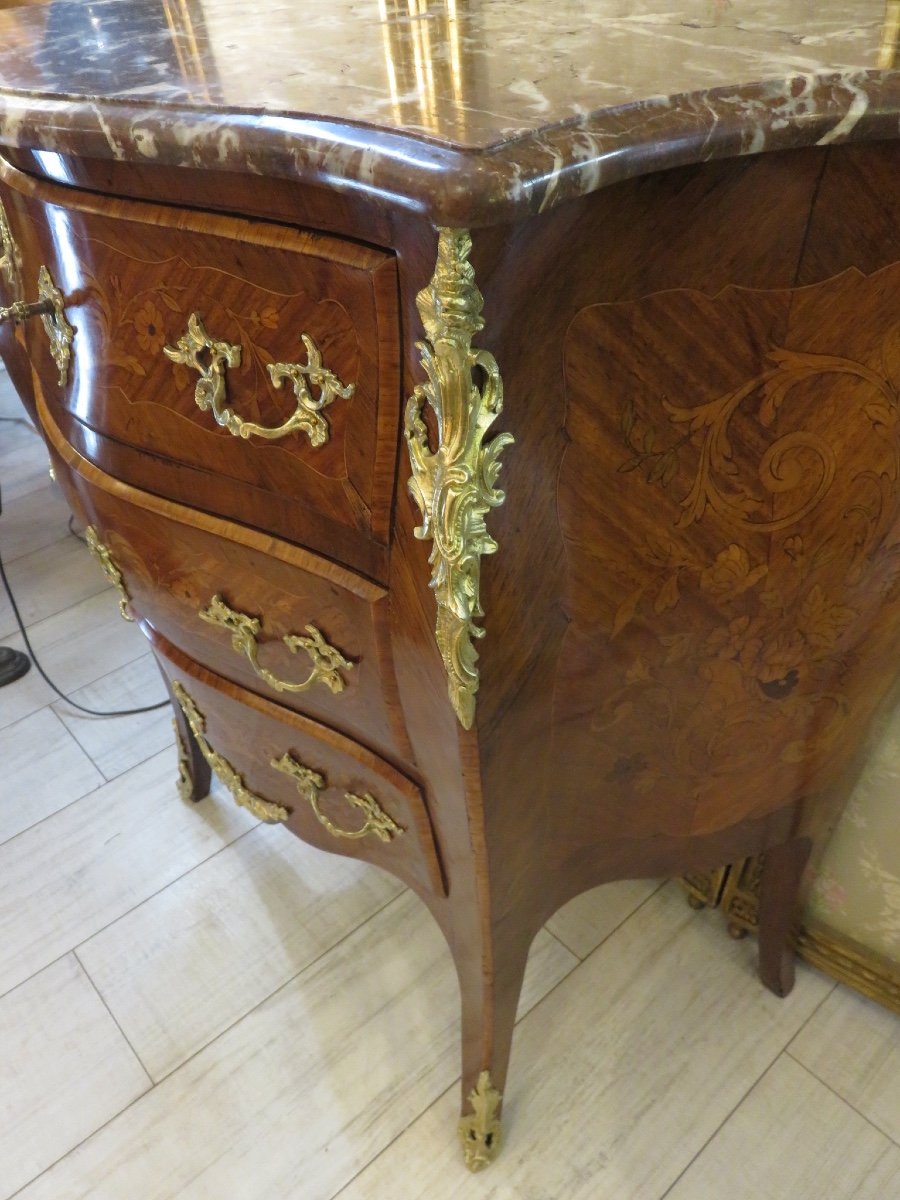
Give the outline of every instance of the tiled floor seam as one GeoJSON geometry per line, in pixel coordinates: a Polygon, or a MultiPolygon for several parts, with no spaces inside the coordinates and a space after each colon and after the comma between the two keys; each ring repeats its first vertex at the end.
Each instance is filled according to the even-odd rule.
{"type": "MultiPolygon", "coordinates": [[[[327,1200],[339,1200],[340,1196],[366,1171],[372,1167],[399,1139],[405,1135],[408,1129],[430,1109],[439,1103],[452,1092],[459,1089],[461,1076],[457,1075],[451,1084],[434,1098],[417,1116],[412,1118],[406,1128],[400,1131],[371,1159],[366,1163],[341,1187],[340,1191],[333,1193],[327,1200]]],[[[519,1025],[524,1019],[539,1008],[547,998],[555,992],[557,988],[579,969],[590,955],[583,960],[559,938],[544,926],[542,931],[548,934],[576,959],[570,970],[558,979],[528,1010],[516,1019],[515,1026],[519,1025]]],[[[621,928],[647,900],[641,902],[616,928],[621,928]]],[[[589,953],[593,954],[603,943],[602,942],[589,953]]]]}
{"type": "MultiPolygon", "coordinates": [[[[103,780],[87,792],[65,804],[35,821],[30,825],[18,830],[6,838],[0,840],[0,847],[5,847],[12,844],[16,839],[27,833],[36,829],[45,822],[68,810],[74,805],[83,801],[94,794],[103,787],[108,786],[110,781],[103,778],[103,780]]],[[[34,713],[23,719],[29,719],[34,713]]],[[[79,744],[82,753],[86,753],[79,744]]],[[[96,765],[90,760],[97,770],[96,765]]],[[[44,711],[41,709],[36,712],[44,711]]],[[[58,957],[64,957],[63,954],[58,957]]],[[[5,729],[1,731],[5,733],[5,729]]]]}
{"type": "MultiPolygon", "coordinates": [[[[367,914],[366,918],[350,929],[339,939],[308,963],[298,972],[287,979],[265,997],[249,1008],[238,1018],[221,1030],[212,1038],[197,1049],[180,1063],[171,1071],[156,1080],[152,1077],[116,1018],[115,1014],[106,1001],[85,964],[77,952],[86,942],[99,934],[102,930],[97,931],[73,950],[68,951],[53,961],[58,961],[70,954],[74,954],[82,971],[85,973],[104,1006],[109,1013],[126,1042],[134,1054],[148,1078],[150,1085],[146,1091],[125,1106],[96,1129],[86,1138],[50,1164],[38,1175],[34,1177],[9,1197],[8,1200],[15,1200],[16,1196],[20,1195],[38,1179],[63,1161],[78,1149],[83,1144],[100,1134],[104,1128],[116,1120],[126,1111],[146,1098],[154,1090],[188,1064],[193,1058],[211,1045],[269,1000],[312,968],[347,939],[375,917],[393,904],[398,903],[406,893],[401,892],[367,914]]],[[[532,1012],[566,979],[582,965],[582,960],[556,937],[546,929],[543,930],[575,958],[570,970],[563,975],[528,1011],[532,1012]]],[[[375,1162],[406,1130],[401,1130],[396,1137],[391,1139],[368,1163],[364,1164],[356,1174],[342,1186],[341,1192],[345,1190],[355,1178],[375,1162]]],[[[423,1108],[421,1112],[412,1117],[409,1123],[411,1125],[431,1107],[442,1099],[446,1094],[459,1086],[459,1076],[457,1076],[444,1092],[435,1097],[423,1108]]],[[[113,921],[103,928],[108,928],[128,914],[124,913],[113,921]]],[[[149,895],[140,905],[136,905],[129,912],[133,911],[154,897],[149,895]]],[[[249,830],[229,845],[234,845],[253,830],[249,830]]],[[[192,871],[203,865],[216,855],[213,855],[202,863],[197,864],[192,871]]],[[[340,1193],[334,1193],[330,1200],[336,1200],[340,1193]]],[[[516,1021],[516,1025],[528,1014],[526,1013],[516,1021]]],[[[21,986],[28,981],[24,980],[15,987],[21,986]]],[[[222,847],[217,854],[229,847],[222,847]]],[[[170,887],[174,880],[165,886],[170,887]]],[[[622,921],[617,929],[626,922],[622,921]]],[[[155,895],[166,889],[162,888],[155,895]]],[[[50,964],[40,969],[45,970],[50,964]]],[[[632,913],[625,920],[629,920],[632,913]]],[[[190,870],[185,875],[191,874],[190,870]]],[[[36,976],[41,972],[35,972],[36,976]]]]}
{"type": "Polygon", "coordinates": [[[53,539],[39,546],[11,555],[3,551],[2,540],[0,538],[0,553],[3,557],[4,565],[7,569],[32,554],[45,552],[58,545],[72,535],[67,528],[63,527],[59,537],[53,539]]]}
{"type": "MultiPolygon", "coordinates": [[[[731,1118],[781,1058],[786,1056],[793,1057],[788,1054],[788,1047],[799,1033],[799,1029],[790,1035],[784,1045],[752,1083],[694,1155],[660,1196],[657,1200],[666,1200],[679,1182],[717,1136],[731,1118]]],[[[799,1027],[802,1029],[819,1010],[838,985],[833,984],[799,1027]]]]}
{"type": "MultiPolygon", "coordinates": [[[[271,993],[248,1009],[241,1016],[217,1033],[215,1037],[211,1039],[202,1046],[198,1047],[191,1055],[186,1058],[175,1068],[159,1079],[154,1081],[145,1067],[140,1057],[136,1055],[138,1061],[147,1074],[150,1081],[150,1086],[147,1090],[137,1097],[100,1125],[85,1138],[75,1146],[71,1147],[67,1152],[55,1160],[42,1171],[31,1179],[22,1187],[4,1200],[15,1200],[15,1197],[21,1195],[26,1189],[34,1184],[39,1179],[57,1166],[67,1158],[78,1150],[82,1146],[98,1135],[107,1127],[120,1118],[122,1114],[143,1101],[157,1088],[162,1085],[165,1081],[171,1078],[201,1052],[206,1049],[251,1014],[258,1008],[276,995],[292,982],[297,979],[310,969],[325,956],[347,939],[351,934],[356,932],[372,919],[391,905],[400,901],[406,893],[401,892],[376,909],[369,913],[365,920],[361,922],[326,950],[289,979],[285,981],[271,992],[271,993]]],[[[78,958],[79,965],[88,977],[91,983],[101,1000],[103,1000],[102,995],[99,991],[90,975],[80,958],[78,958]]],[[[115,1017],[108,1005],[103,1001],[104,1006],[115,1021],[115,1017]]],[[[422,1113],[412,1118],[414,1122],[422,1113]]],[[[127,1045],[131,1046],[130,1041],[126,1038],[127,1045]]],[[[427,1111],[430,1104],[422,1111],[427,1111]]],[[[121,1030],[117,1020],[116,1025],[121,1030]]],[[[67,956],[61,955],[60,959],[67,956]]],[[[66,953],[74,953],[72,950],[66,953]]],[[[16,984],[17,987],[22,985],[16,984]]],[[[371,1161],[375,1161],[374,1157],[371,1161]]],[[[1,1001],[3,996],[0,996],[1,1001]]],[[[459,1083],[457,1078],[456,1083],[459,1083]]],[[[384,1151],[379,1151],[379,1154],[384,1151]]],[[[242,837],[247,835],[245,833],[242,837]]],[[[47,968],[40,968],[43,970],[47,968]]],[[[22,981],[23,983],[28,981],[22,981]]],[[[115,922],[109,923],[114,924],[115,922]]]]}
{"type": "MultiPolygon", "coordinates": [[[[20,980],[0,994],[0,1000],[49,967],[69,955],[77,952],[87,943],[148,902],[191,873],[212,860],[224,851],[235,845],[250,833],[257,826],[253,826],[206,857],[196,863],[187,870],[176,876],[129,908],[120,913],[112,920],[92,932],[89,936],[42,965],[30,975],[20,980]]],[[[71,803],[77,804],[91,796],[98,788],[71,803]]],[[[67,805],[57,811],[62,812],[72,805],[67,805]]],[[[44,822],[40,820],[32,829],[44,822]]],[[[57,814],[50,814],[44,821],[57,814]]],[[[10,838],[6,844],[12,842],[15,838],[10,838]]],[[[109,786],[107,782],[99,787],[109,786]]]]}
{"type": "Polygon", "coordinates": [[[148,1086],[147,1091],[151,1090],[156,1084],[143,1060],[123,1028],[114,1012],[76,949],[71,952],[84,976],[118,1030],[124,1041],[131,1051],[147,1078],[148,1086]]]}
{"type": "Polygon", "coordinates": [[[659,1196],[656,1200],[664,1200],[671,1195],[676,1187],[732,1118],[738,1110],[748,1099],[761,1082],[773,1069],[782,1057],[787,1053],[783,1047],[773,1058],[725,1115],[710,1135],[699,1147],[688,1163],[682,1168],[668,1186],[659,1196]]]}
{"type": "Polygon", "coordinates": [[[785,1048],[784,1053],[789,1058],[807,1074],[812,1077],[842,1103],[851,1109],[872,1128],[890,1141],[892,1145],[900,1149],[900,1141],[859,1108],[836,1088],[825,1080],[791,1051],[790,1046],[793,1042],[793,1037],[790,1044],[785,1048]]]}
{"type": "MultiPolygon", "coordinates": [[[[89,597],[85,597],[74,605],[70,605],[56,613],[31,624],[26,624],[26,631],[30,640],[34,642],[35,631],[46,621],[52,620],[82,603],[95,599],[106,592],[114,592],[112,588],[104,588],[99,592],[89,597]]],[[[146,653],[146,647],[142,647],[135,656],[98,676],[78,684],[76,688],[71,689],[72,693],[94,685],[115,672],[142,658],[146,653]]],[[[7,641],[14,638],[21,639],[21,632],[16,626],[0,636],[0,642],[7,641]]],[[[56,704],[70,703],[62,696],[57,696],[54,692],[54,698],[40,708],[51,707],[56,704]]],[[[18,718],[6,725],[0,725],[0,730],[5,729],[19,720],[25,718],[18,718]]],[[[39,655],[43,656],[47,648],[39,649],[39,655]]],[[[52,671],[48,671],[48,675],[53,678],[52,671]]],[[[31,671],[37,670],[33,663],[31,671]]],[[[29,712],[26,716],[33,715],[29,712]]],[[[40,710],[35,708],[35,712],[40,710]]]]}
{"type": "MultiPolygon", "coordinates": [[[[71,689],[71,693],[73,694],[86,688],[91,687],[100,682],[104,679],[118,671],[119,671],[133,663],[138,661],[146,655],[146,650],[142,649],[134,658],[122,663],[108,671],[105,671],[102,675],[78,685],[78,687],[71,689]]],[[[18,717],[13,721],[4,724],[0,724],[0,732],[5,731],[13,725],[41,711],[45,708],[52,708],[56,716],[62,720],[62,718],[56,710],[56,705],[71,704],[69,700],[57,695],[53,693],[54,698],[38,708],[26,713],[24,717],[18,717]]],[[[1,637],[0,638],[0,644],[14,637],[21,640],[21,634],[17,629],[14,633],[10,633],[1,637]]],[[[30,638],[31,637],[34,626],[26,626],[30,638]]],[[[37,671],[33,663],[32,665],[31,671],[37,671]]],[[[52,672],[48,672],[48,673],[52,679],[52,672]]],[[[35,624],[41,624],[39,622],[35,624]]],[[[132,769],[130,767],[126,769],[132,769]]],[[[107,780],[109,783],[111,780],[107,780]]],[[[116,778],[117,776],[112,777],[116,778]]]]}
{"type": "MultiPolygon", "coordinates": [[[[257,1001],[227,1025],[218,1031],[215,1035],[198,1047],[175,1067],[153,1081],[156,1087],[173,1076],[207,1048],[212,1045],[247,1017],[309,971],[359,930],[393,904],[398,903],[406,893],[402,891],[370,911],[365,918],[348,930],[338,939],[300,969],[282,982],[264,997],[257,1001]]],[[[248,836],[245,832],[241,838],[248,836]]]]}
{"type": "MultiPolygon", "coordinates": [[[[54,1169],[61,1163],[109,1125],[136,1104],[143,1100],[153,1092],[155,1085],[151,1084],[149,1088],[101,1124],[85,1138],[50,1163],[41,1171],[30,1179],[21,1187],[1,1200],[15,1200],[40,1179],[54,1169]]],[[[129,1200],[141,1200],[137,1196],[129,1200]]],[[[61,1196],[59,1200],[65,1200],[61,1196]]]]}
{"type": "MultiPolygon", "coordinates": [[[[101,576],[98,582],[97,590],[82,596],[73,604],[66,604],[61,608],[41,614],[39,621],[24,622],[29,638],[33,640],[32,631],[42,623],[59,617],[79,604],[95,599],[100,595],[111,590],[101,576]]],[[[6,639],[22,633],[15,619],[14,615],[10,609],[10,616],[13,623],[6,628],[0,631],[0,640],[6,639]]],[[[21,563],[32,554],[42,553],[49,547],[44,547],[39,550],[29,552],[29,554],[19,557],[16,562],[21,563]]],[[[10,580],[10,584],[18,605],[21,610],[21,602],[16,594],[16,587],[14,581],[10,580]]],[[[8,600],[4,590],[1,595],[8,600]]],[[[11,565],[4,560],[5,567],[11,565]]]]}
{"type": "MultiPolygon", "coordinates": [[[[79,686],[71,691],[72,695],[95,686],[111,676],[142,660],[148,652],[144,648],[136,657],[79,686]]],[[[67,705],[72,709],[70,716],[76,718],[83,715],[73,705],[73,701],[69,698],[57,697],[45,707],[50,707],[65,725],[63,718],[60,713],[56,711],[57,706],[67,705]]],[[[135,762],[117,775],[107,777],[88,751],[81,743],[75,732],[66,725],[67,729],[79,744],[86,755],[91,759],[98,771],[110,782],[127,771],[140,764],[135,762]]],[[[110,716],[96,716],[91,719],[100,720],[118,719],[110,716]]],[[[168,702],[168,697],[161,697],[159,703],[168,702]]],[[[164,691],[164,686],[160,675],[160,686],[164,691]]],[[[134,707],[145,707],[141,704],[134,707]]],[[[148,758],[154,756],[150,754],[148,758]]],[[[149,703],[153,703],[152,699],[149,703]]]]}
{"type": "MultiPolygon", "coordinates": [[[[78,736],[77,732],[67,724],[56,710],[56,705],[68,703],[60,699],[49,706],[64,726],[67,731],[104,780],[104,785],[111,783],[120,778],[131,770],[141,766],[158,753],[165,752],[160,750],[150,750],[146,756],[130,762],[125,769],[112,774],[107,774],[78,736]]],[[[109,720],[118,718],[110,716],[93,718],[99,720],[109,720]]],[[[175,752],[174,741],[171,748],[174,756],[175,752]]],[[[78,716],[84,715],[76,712],[73,715],[78,716]]],[[[164,703],[169,703],[167,698],[164,703]]]]}
{"type": "MultiPolygon", "coordinates": [[[[585,964],[592,955],[598,951],[612,937],[614,933],[621,929],[664,887],[667,881],[662,881],[656,889],[646,897],[595,946],[583,959],[573,950],[557,935],[549,930],[546,925],[542,927],[544,933],[548,934],[569,953],[576,959],[570,970],[560,977],[528,1010],[516,1019],[515,1026],[519,1025],[521,1021],[534,1012],[555,992],[560,985],[570,978],[572,974],[585,964]]],[[[339,1200],[340,1195],[348,1189],[351,1185],[361,1174],[372,1166],[399,1138],[403,1136],[406,1130],[402,1130],[382,1148],[374,1158],[360,1168],[353,1177],[344,1184],[339,1192],[333,1194],[328,1200],[339,1200]]],[[[781,1056],[786,1052],[786,1047],[782,1047],[771,1061],[763,1070],[758,1077],[750,1086],[721,1124],[724,1125],[731,1115],[757,1085],[764,1075],[768,1073],[781,1056]]],[[[419,1116],[420,1117],[427,1111],[442,1100],[448,1093],[459,1086],[460,1076],[457,1076],[451,1085],[431,1101],[419,1116]]],[[[656,1200],[664,1200],[676,1183],[676,1179],[656,1200]]],[[[415,1117],[409,1123],[410,1127],[419,1117],[415,1117]]],[[[721,1127],[720,1125],[708,1141],[712,1139],[721,1127]]],[[[831,994],[832,988],[823,999],[821,1003],[831,994]]],[[[697,1152],[701,1153],[707,1143],[697,1152]]],[[[820,1004],[813,1011],[818,1011],[820,1004]]],[[[680,1178],[683,1171],[677,1176],[680,1178]]]]}
{"type": "MultiPolygon", "coordinates": [[[[338,1200],[362,1175],[376,1164],[380,1158],[388,1152],[407,1132],[409,1128],[431,1108],[439,1104],[452,1092],[459,1089],[460,1081],[460,1075],[442,1092],[432,1100],[430,1104],[415,1118],[411,1120],[406,1128],[401,1130],[392,1138],[367,1163],[363,1164],[355,1174],[343,1184],[338,1192],[333,1193],[327,1200],[338,1200]]],[[[502,1163],[502,1158],[498,1157],[497,1164],[502,1163]]],[[[572,969],[577,971],[580,962],[572,969]]],[[[463,1170],[461,1162],[459,1168],[463,1170]]],[[[496,1165],[490,1169],[495,1169],[496,1165]]]]}
{"type": "Polygon", "coordinates": [[[584,962],[612,936],[620,929],[662,889],[667,881],[662,880],[656,888],[645,897],[626,915],[607,932],[601,940],[586,955],[581,955],[565,941],[564,937],[550,930],[548,926],[553,917],[549,918],[543,927],[545,931],[549,933],[580,961],[584,962]]]}
{"type": "MultiPolygon", "coordinates": [[[[47,821],[51,820],[69,809],[75,804],[83,802],[103,788],[108,786],[117,779],[121,779],[131,771],[136,769],[158,754],[166,753],[166,750],[159,750],[152,753],[140,763],[131,764],[127,769],[111,779],[106,778],[106,777],[94,761],[74,735],[65,725],[58,713],[53,712],[54,715],[69,735],[73,737],[82,753],[84,753],[91,763],[100,774],[102,781],[85,793],[58,808],[24,828],[19,830],[8,838],[0,840],[0,846],[7,846],[11,844],[19,837],[38,828],[47,821]]],[[[46,705],[34,712],[29,714],[21,720],[28,720],[34,717],[35,713],[42,712],[46,707],[53,711],[53,705],[46,705]]],[[[13,722],[10,726],[4,727],[0,732],[5,732],[19,722],[13,722]]],[[[246,834],[241,834],[242,838],[246,834]]],[[[174,792],[174,783],[173,785],[173,794],[174,792]]],[[[195,869],[192,866],[191,870],[195,869]]],[[[229,845],[234,843],[228,843],[229,845]]]]}

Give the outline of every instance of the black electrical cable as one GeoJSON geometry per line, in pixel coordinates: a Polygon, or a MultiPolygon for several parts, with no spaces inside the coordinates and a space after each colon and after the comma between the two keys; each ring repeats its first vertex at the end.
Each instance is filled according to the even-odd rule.
{"type": "MultiPolygon", "coordinates": [[[[92,709],[73,700],[52,681],[43,668],[31,643],[23,620],[9,582],[1,554],[0,555],[0,577],[26,648],[38,673],[52,690],[70,706],[89,715],[101,717],[121,717],[141,714],[158,710],[168,706],[169,701],[165,700],[152,705],[132,709],[105,711],[92,709]]],[[[0,420],[19,420],[16,418],[0,418],[0,420]]],[[[2,513],[2,496],[0,496],[0,513],[2,513]]],[[[74,533],[72,529],[70,516],[69,523],[70,531],[74,533]]]]}

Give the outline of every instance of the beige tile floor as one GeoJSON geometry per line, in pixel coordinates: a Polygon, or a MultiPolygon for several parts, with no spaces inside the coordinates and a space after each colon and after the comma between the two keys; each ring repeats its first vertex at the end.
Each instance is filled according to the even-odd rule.
{"type": "MultiPolygon", "coordinates": [[[[451,1200],[714,1200],[897,1200],[900,1196],[900,1022],[804,966],[792,997],[778,1002],[754,978],[753,945],[729,941],[716,914],[692,913],[675,885],[629,883],[589,892],[559,913],[535,942],[520,1011],[506,1112],[506,1145],[495,1167],[477,1178],[463,1171],[454,1141],[458,1037],[456,984],[441,937],[419,902],[390,877],[351,861],[320,854],[280,830],[258,825],[218,793],[192,809],[177,799],[171,724],[166,712],[113,720],[87,718],[56,698],[34,673],[0,692],[0,1200],[451,1200]]],[[[98,707],[134,706],[162,697],[161,684],[139,633],[118,618],[115,598],[67,527],[65,506],[48,479],[41,441],[26,425],[1,423],[0,484],[5,490],[0,545],[36,645],[49,672],[75,698],[98,707]]],[[[18,644],[8,606],[0,600],[0,642],[18,644]]],[[[22,414],[0,374],[0,415],[22,414]]]]}

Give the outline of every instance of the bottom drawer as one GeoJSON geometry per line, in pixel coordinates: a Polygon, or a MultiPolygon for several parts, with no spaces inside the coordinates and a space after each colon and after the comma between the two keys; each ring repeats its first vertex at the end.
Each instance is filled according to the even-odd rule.
{"type": "Polygon", "coordinates": [[[238,802],[265,820],[285,823],[298,837],[325,850],[363,859],[386,869],[418,890],[447,894],[427,810],[419,787],[378,756],[328,727],[276,705],[204,669],[149,627],[145,627],[158,661],[207,761],[238,802]]]}

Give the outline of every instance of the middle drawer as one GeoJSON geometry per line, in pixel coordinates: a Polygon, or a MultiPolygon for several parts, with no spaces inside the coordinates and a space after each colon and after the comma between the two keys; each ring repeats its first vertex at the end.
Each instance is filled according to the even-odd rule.
{"type": "Polygon", "coordinates": [[[316,555],[258,532],[182,506],[116,481],[82,458],[48,429],[55,470],[71,506],[90,527],[89,543],[114,583],[118,574],[122,603],[176,646],[223,677],[294,710],[323,718],[329,725],[406,762],[411,758],[397,701],[389,644],[387,598],[382,587],[316,555]]]}

